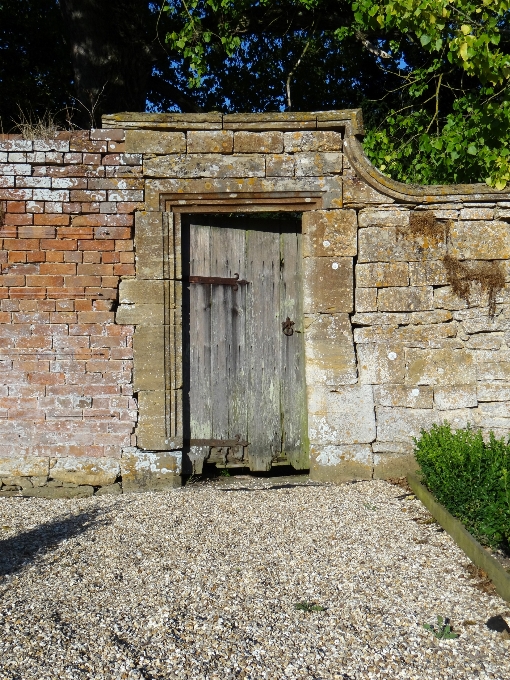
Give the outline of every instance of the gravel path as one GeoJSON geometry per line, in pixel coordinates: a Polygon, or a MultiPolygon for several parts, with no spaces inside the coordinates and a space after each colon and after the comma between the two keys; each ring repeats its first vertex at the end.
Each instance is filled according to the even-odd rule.
{"type": "Polygon", "coordinates": [[[175,678],[326,679],[404,678],[437,679],[510,678],[510,642],[486,626],[486,620],[499,614],[510,618],[507,604],[472,587],[466,571],[467,558],[435,524],[423,522],[429,516],[418,500],[405,498],[404,490],[381,481],[332,486],[288,486],[269,480],[253,482],[242,480],[231,486],[199,485],[172,492],[74,500],[0,499],[0,679],[5,680],[86,679],[167,680],[175,678]],[[434,623],[438,614],[450,617],[459,639],[439,642],[421,624],[434,623]],[[307,612],[294,608],[299,601],[318,605],[325,610],[307,612]]]}

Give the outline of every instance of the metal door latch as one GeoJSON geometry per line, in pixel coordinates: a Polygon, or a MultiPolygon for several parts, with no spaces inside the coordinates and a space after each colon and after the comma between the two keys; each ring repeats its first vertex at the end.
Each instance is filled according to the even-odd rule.
{"type": "Polygon", "coordinates": [[[288,318],[283,322],[282,323],[282,330],[285,335],[289,336],[293,335],[294,331],[293,327],[295,324],[294,322],[290,320],[290,317],[286,317],[288,318]]]}

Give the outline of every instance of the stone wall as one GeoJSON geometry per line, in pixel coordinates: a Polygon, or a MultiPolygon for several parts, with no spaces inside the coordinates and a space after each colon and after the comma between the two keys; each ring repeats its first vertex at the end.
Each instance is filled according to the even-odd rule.
{"type": "Polygon", "coordinates": [[[337,414],[346,409],[350,414],[337,429],[341,439],[351,441],[350,447],[319,447],[315,458],[320,478],[359,476],[389,478],[415,469],[412,438],[435,423],[449,422],[454,429],[471,425],[507,438],[510,433],[509,370],[510,311],[508,285],[510,274],[508,262],[510,239],[510,205],[508,191],[496,192],[486,185],[466,185],[427,187],[405,186],[382,175],[368,162],[356,137],[346,138],[344,148],[350,167],[344,171],[343,209],[353,208],[357,217],[357,252],[354,281],[355,311],[351,318],[358,373],[357,386],[341,387],[337,414]],[[468,284],[468,299],[455,294],[444,258],[475,274],[468,284]],[[487,291],[476,281],[476,271],[500,276],[491,310],[487,291]],[[359,401],[356,407],[348,408],[354,397],[359,401]]]}
{"type": "MultiPolygon", "coordinates": [[[[355,428],[344,418],[341,437],[357,443],[347,454],[352,463],[340,465],[349,474],[363,474],[361,465],[365,465],[365,475],[380,477],[396,476],[414,467],[412,438],[435,423],[447,421],[456,429],[468,424],[495,432],[497,436],[507,436],[510,431],[509,386],[509,352],[510,309],[506,287],[496,293],[496,308],[493,318],[488,307],[488,296],[475,281],[471,285],[469,303],[453,293],[443,260],[447,253],[464,264],[484,262],[503,272],[506,282],[510,276],[507,260],[510,231],[508,202],[470,203],[405,206],[397,204],[365,207],[358,210],[358,250],[355,271],[355,313],[351,318],[358,370],[357,387],[343,387],[334,397],[354,404],[353,396],[358,401],[352,412],[355,428]],[[444,236],[436,242],[429,237],[414,233],[409,226],[410,217],[425,213],[434,215],[444,236]]],[[[326,451],[319,447],[318,461],[332,464],[343,450],[331,447],[326,451]]]]}
{"type": "Polygon", "coordinates": [[[510,307],[506,285],[497,292],[494,311],[489,309],[487,294],[474,282],[469,288],[469,302],[454,293],[444,262],[445,254],[470,268],[482,263],[510,279],[510,195],[482,185],[443,187],[407,187],[382,176],[365,158],[358,138],[362,131],[359,111],[294,114],[236,115],[123,114],[104,118],[105,129],[63,134],[47,143],[3,136],[0,147],[0,495],[85,495],[178,485],[181,468],[182,430],[179,412],[178,332],[180,271],[179,212],[293,209],[303,212],[304,298],[307,395],[312,478],[327,480],[398,476],[413,468],[412,437],[435,422],[450,421],[455,428],[470,423],[501,436],[510,433],[510,307]]]}

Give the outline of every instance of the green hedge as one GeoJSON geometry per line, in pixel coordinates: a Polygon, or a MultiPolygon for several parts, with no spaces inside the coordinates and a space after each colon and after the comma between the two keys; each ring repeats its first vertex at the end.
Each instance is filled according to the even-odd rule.
{"type": "Polygon", "coordinates": [[[415,440],[415,454],[423,475],[423,481],[439,502],[461,521],[476,538],[487,545],[506,548],[510,547],[510,440],[497,439],[491,431],[486,443],[481,432],[470,428],[453,431],[448,423],[434,425],[430,431],[422,430],[419,438],[415,440]]]}

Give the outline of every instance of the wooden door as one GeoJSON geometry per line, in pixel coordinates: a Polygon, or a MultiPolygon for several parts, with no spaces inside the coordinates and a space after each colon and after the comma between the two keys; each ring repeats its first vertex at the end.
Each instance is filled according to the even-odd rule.
{"type": "Polygon", "coordinates": [[[301,238],[299,220],[263,220],[244,217],[226,218],[203,215],[183,219],[183,274],[188,283],[185,287],[184,316],[188,321],[184,331],[184,402],[185,434],[194,471],[199,472],[204,461],[223,466],[245,466],[258,471],[269,470],[271,466],[289,464],[298,469],[306,469],[308,465],[304,364],[304,347],[301,278],[301,238]]]}

